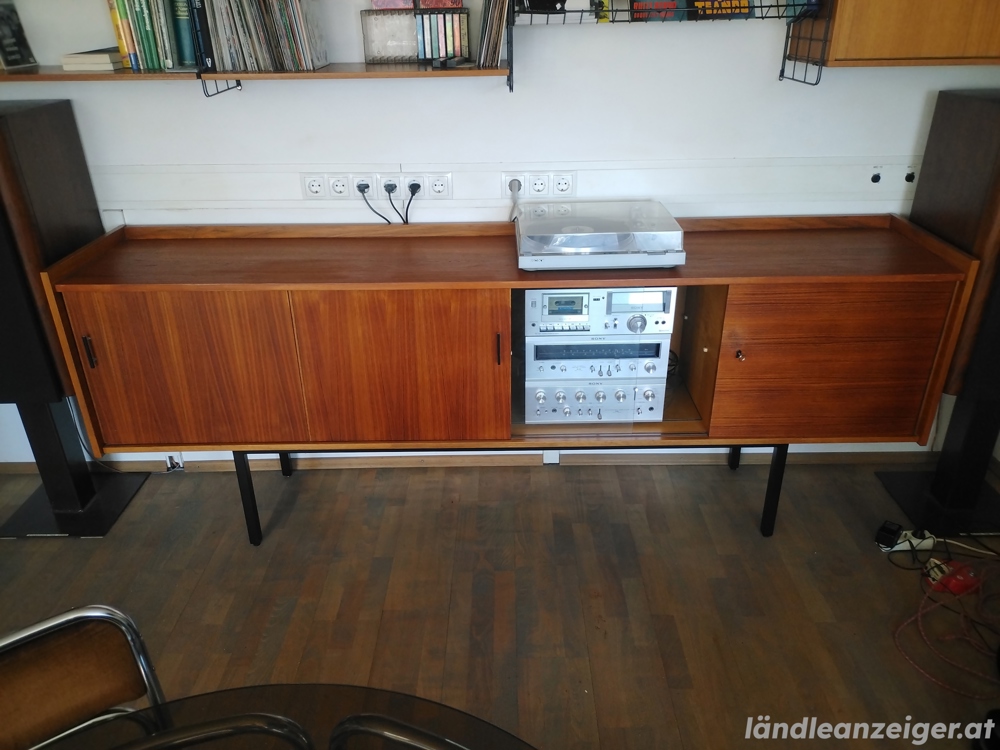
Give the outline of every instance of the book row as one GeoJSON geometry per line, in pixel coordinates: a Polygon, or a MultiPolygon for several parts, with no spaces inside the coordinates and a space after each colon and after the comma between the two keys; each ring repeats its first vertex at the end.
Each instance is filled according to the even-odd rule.
{"type": "Polygon", "coordinates": [[[319,20],[318,0],[188,0],[190,11],[198,66],[205,71],[293,72],[314,70],[326,65],[328,61],[327,51],[319,20]]]}
{"type": "MultiPolygon", "coordinates": [[[[581,20],[595,20],[599,22],[616,21],[667,21],[702,20],[720,18],[750,18],[755,16],[754,0],[516,0],[516,9],[520,14],[516,22],[520,24],[535,23],[530,14],[572,14],[581,20]]],[[[808,0],[784,0],[790,5],[797,2],[804,5],[808,0]]]]}
{"type": "MultiPolygon", "coordinates": [[[[121,67],[130,68],[135,71],[189,69],[196,65],[195,51],[187,0],[107,0],[118,43],[121,67]]],[[[108,60],[108,64],[115,65],[115,60],[108,60]]],[[[64,67],[68,64],[64,58],[64,67]]]]}

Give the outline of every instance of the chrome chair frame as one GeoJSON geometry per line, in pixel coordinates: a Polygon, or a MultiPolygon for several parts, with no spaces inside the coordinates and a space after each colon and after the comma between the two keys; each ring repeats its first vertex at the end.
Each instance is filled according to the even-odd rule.
{"type": "MultiPolygon", "coordinates": [[[[39,622],[12,633],[0,637],[0,653],[13,649],[72,625],[93,621],[104,621],[117,627],[126,639],[146,688],[146,695],[151,707],[158,708],[166,701],[147,650],[138,628],[132,618],[117,609],[103,605],[91,605],[74,609],[39,622]]],[[[119,717],[124,713],[133,713],[131,708],[112,707],[104,713],[35,746],[40,748],[94,723],[119,717]]],[[[161,727],[169,723],[163,714],[157,711],[161,727]]],[[[147,720],[140,721],[148,732],[157,728],[148,726],[147,720]]]]}

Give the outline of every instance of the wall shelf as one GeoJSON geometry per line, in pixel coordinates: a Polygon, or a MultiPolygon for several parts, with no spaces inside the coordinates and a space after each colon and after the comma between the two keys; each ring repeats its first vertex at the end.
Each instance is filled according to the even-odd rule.
{"type": "MultiPolygon", "coordinates": [[[[397,64],[333,63],[314,71],[296,72],[223,72],[202,74],[203,80],[299,80],[377,78],[413,78],[417,77],[436,78],[478,77],[486,76],[505,77],[508,73],[505,66],[495,69],[462,68],[434,69],[428,63],[397,64]]],[[[108,71],[66,71],[60,66],[40,66],[32,69],[0,71],[0,83],[27,82],[50,82],[61,81],[78,82],[196,80],[200,77],[195,70],[171,72],[156,71],[136,73],[130,70],[108,71]]]]}

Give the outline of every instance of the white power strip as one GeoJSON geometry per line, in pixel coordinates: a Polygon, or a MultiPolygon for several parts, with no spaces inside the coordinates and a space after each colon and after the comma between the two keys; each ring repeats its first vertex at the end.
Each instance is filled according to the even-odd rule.
{"type": "Polygon", "coordinates": [[[896,544],[892,547],[880,547],[884,552],[891,552],[932,549],[938,540],[925,532],[920,532],[923,536],[915,536],[915,531],[902,531],[896,544]]]}

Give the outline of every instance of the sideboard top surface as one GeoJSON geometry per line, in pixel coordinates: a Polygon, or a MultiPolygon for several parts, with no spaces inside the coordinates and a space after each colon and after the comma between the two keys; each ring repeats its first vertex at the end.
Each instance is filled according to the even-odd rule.
{"type": "Polygon", "coordinates": [[[734,219],[684,220],[687,264],[671,269],[627,269],[588,271],[519,271],[512,224],[375,226],[315,227],[130,227],[116,229],[48,271],[58,291],[170,287],[237,289],[241,287],[286,289],[391,288],[541,288],[552,286],[710,285],[877,279],[959,280],[965,273],[944,253],[934,250],[902,219],[886,216],[831,219],[734,219]]]}

